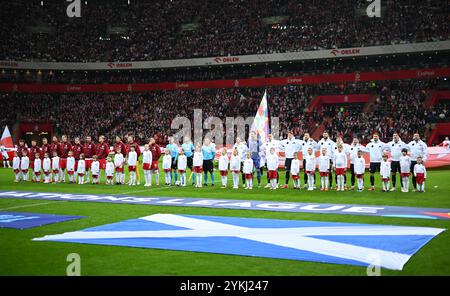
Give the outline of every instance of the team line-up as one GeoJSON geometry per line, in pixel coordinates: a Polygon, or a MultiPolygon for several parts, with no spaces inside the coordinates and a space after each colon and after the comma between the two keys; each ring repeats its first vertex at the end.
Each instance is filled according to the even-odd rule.
{"type": "MultiPolygon", "coordinates": [[[[304,188],[311,191],[316,189],[316,171],[320,172],[319,190],[326,191],[332,189],[334,171],[337,192],[347,190],[347,180],[346,171],[350,170],[350,190],[364,191],[364,176],[366,169],[366,162],[362,154],[369,153],[370,191],[375,190],[375,174],[379,172],[382,183],[382,192],[395,191],[397,175],[399,172],[402,193],[409,191],[411,177],[414,191],[425,192],[427,146],[420,138],[419,133],[415,133],[410,143],[404,143],[395,132],[392,141],[385,143],[380,140],[377,133],[373,134],[371,141],[365,146],[360,144],[358,138],[354,138],[351,144],[347,144],[339,137],[334,142],[325,131],[321,140],[317,142],[306,133],[302,140],[294,137],[293,133],[289,133],[287,138],[280,141],[275,139],[269,134],[265,143],[252,131],[247,143],[237,138],[230,156],[226,148],[222,148],[218,162],[222,188],[227,188],[229,171],[232,177],[232,188],[237,189],[242,177],[242,186],[246,189],[252,189],[255,173],[257,180],[257,186],[260,187],[263,168],[267,170],[267,188],[274,190],[279,187],[279,151],[285,152],[285,184],[281,187],[288,188],[291,177],[294,189],[300,189],[300,174],[303,169],[304,188]]],[[[192,179],[192,185],[196,187],[208,186],[208,173],[211,177],[211,185],[214,186],[214,161],[216,153],[215,144],[206,138],[202,144],[194,145],[188,137],[184,137],[184,143],[180,146],[175,143],[173,137],[169,138],[169,144],[162,150],[152,137],[142,150],[132,137],[128,136],[126,145],[118,136],[111,150],[104,136],[99,136],[99,143],[95,144],[89,135],[83,145],[77,137],[73,146],[66,136],[62,135],[61,142],[54,136],[51,144],[44,137],[42,146],[38,147],[33,140],[30,149],[21,139],[14,154],[12,167],[15,173],[15,182],[28,181],[30,170],[32,181],[41,182],[41,172],[43,176],[43,183],[53,183],[66,182],[67,175],[69,183],[88,184],[92,175],[92,184],[99,184],[101,170],[105,170],[106,184],[125,184],[125,166],[129,172],[128,186],[140,185],[139,162],[141,153],[146,188],[152,186],[153,174],[159,187],[159,160],[161,156],[166,186],[176,185],[185,186],[192,179]],[[189,167],[191,174],[187,179],[186,172],[189,167]]]]}

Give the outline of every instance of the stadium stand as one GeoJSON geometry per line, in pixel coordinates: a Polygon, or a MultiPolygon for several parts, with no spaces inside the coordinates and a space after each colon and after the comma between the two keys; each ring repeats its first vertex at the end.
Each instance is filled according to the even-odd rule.
{"type": "Polygon", "coordinates": [[[166,59],[272,53],[296,51],[368,46],[445,40],[449,39],[448,22],[448,2],[444,0],[407,0],[383,2],[383,18],[368,18],[365,14],[366,1],[336,0],[317,1],[274,0],[266,1],[259,0],[241,1],[231,0],[226,2],[181,0],[131,1],[129,6],[125,0],[96,0],[86,1],[82,8],[82,17],[67,21],[66,6],[57,1],[15,1],[3,3],[0,15],[2,26],[0,34],[0,60],[64,61],[68,62],[123,61],[155,60],[166,59]]]}

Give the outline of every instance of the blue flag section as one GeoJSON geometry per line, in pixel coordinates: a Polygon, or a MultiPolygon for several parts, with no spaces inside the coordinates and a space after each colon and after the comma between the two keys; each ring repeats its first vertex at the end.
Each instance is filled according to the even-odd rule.
{"type": "Polygon", "coordinates": [[[71,220],[83,218],[84,217],[78,216],[67,216],[63,215],[43,214],[32,213],[22,212],[0,212],[0,228],[6,228],[25,229],[39,226],[61,222],[71,220]]]}
{"type": "Polygon", "coordinates": [[[134,247],[163,249],[273,258],[365,266],[380,266],[388,269],[401,270],[414,253],[445,229],[434,228],[345,223],[247,218],[161,214],[155,214],[149,216],[72,232],[35,238],[34,241],[52,241],[134,247]]]}

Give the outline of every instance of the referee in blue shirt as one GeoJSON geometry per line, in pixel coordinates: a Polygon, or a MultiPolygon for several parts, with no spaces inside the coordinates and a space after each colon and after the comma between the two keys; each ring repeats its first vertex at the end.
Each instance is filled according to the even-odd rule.
{"type": "Polygon", "coordinates": [[[203,169],[205,174],[204,185],[205,186],[207,186],[208,176],[208,172],[210,173],[211,177],[211,186],[214,186],[214,180],[213,163],[215,156],[215,148],[214,144],[211,143],[210,139],[206,138],[204,141],[204,145],[202,146],[203,162],[203,169]]]}

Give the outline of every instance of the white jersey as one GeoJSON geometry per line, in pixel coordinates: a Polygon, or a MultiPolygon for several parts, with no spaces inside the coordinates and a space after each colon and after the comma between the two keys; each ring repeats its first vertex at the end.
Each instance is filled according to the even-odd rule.
{"type": "Polygon", "coordinates": [[[363,156],[359,157],[356,157],[354,160],[354,174],[359,175],[365,174],[366,164],[365,160],[363,156]]]}
{"type": "Polygon", "coordinates": [[[294,153],[299,151],[301,148],[301,142],[303,141],[294,138],[293,136],[291,139],[287,139],[280,141],[280,149],[285,152],[285,157],[288,158],[292,158],[294,157],[294,153]]]}
{"type": "Polygon", "coordinates": [[[128,154],[127,161],[127,165],[130,166],[136,166],[137,164],[137,152],[135,151],[130,151],[128,154]]]}
{"type": "Polygon", "coordinates": [[[265,150],[264,148],[265,153],[264,155],[266,160],[270,154],[270,151],[273,147],[275,150],[275,154],[278,154],[280,144],[279,141],[275,140],[272,139],[270,142],[268,141],[264,144],[265,150]]]}
{"type": "Polygon", "coordinates": [[[0,146],[0,151],[2,155],[2,157],[4,160],[8,160],[9,158],[9,156],[5,147],[3,146],[4,145],[0,146]]]}
{"type": "Polygon", "coordinates": [[[246,159],[244,160],[243,167],[243,173],[245,174],[249,174],[253,173],[253,168],[254,168],[253,164],[253,160],[250,158],[246,159]]]}
{"type": "Polygon", "coordinates": [[[345,152],[343,150],[342,152],[336,151],[334,154],[334,158],[333,163],[336,169],[337,168],[346,168],[347,166],[347,156],[345,152]]]}
{"type": "Polygon", "coordinates": [[[85,160],[81,160],[81,158],[78,162],[77,173],[80,174],[84,174],[86,170],[85,160]]]}
{"type": "Polygon", "coordinates": [[[172,162],[172,158],[170,154],[165,154],[163,157],[163,168],[164,170],[168,170],[171,169],[172,162]]]}
{"type": "Polygon", "coordinates": [[[57,156],[56,156],[52,158],[52,169],[55,170],[59,170],[60,166],[59,163],[60,165],[60,158],[57,156]]]}
{"type": "Polygon", "coordinates": [[[114,156],[114,163],[115,167],[120,168],[122,168],[124,163],[124,158],[122,153],[116,153],[114,156]]]}
{"type": "Polygon", "coordinates": [[[319,172],[329,172],[330,168],[330,160],[329,156],[321,154],[317,159],[318,161],[319,172]]]}
{"type": "Polygon", "coordinates": [[[310,147],[313,151],[314,152],[317,150],[318,146],[317,142],[315,141],[311,138],[310,138],[306,141],[302,140],[301,142],[301,146],[302,156],[304,156],[308,154],[308,150],[310,147]]]}
{"type": "Polygon", "coordinates": [[[348,147],[348,152],[351,165],[352,164],[354,164],[354,160],[358,157],[357,156],[358,151],[361,151],[366,152],[366,148],[363,145],[359,144],[350,144],[348,147]]]}
{"type": "Polygon", "coordinates": [[[18,170],[20,169],[20,165],[21,161],[20,157],[16,156],[13,159],[13,168],[14,170],[18,170]]]}
{"type": "Polygon", "coordinates": [[[299,175],[300,171],[300,160],[298,159],[293,159],[291,163],[291,167],[290,170],[291,175],[295,175],[295,176],[299,175]]]}
{"type": "Polygon", "coordinates": [[[42,159],[38,158],[34,160],[34,172],[40,172],[41,170],[42,165],[41,160],[42,159]]]}
{"type": "Polygon", "coordinates": [[[385,149],[391,153],[391,157],[392,161],[399,161],[401,156],[402,156],[402,149],[408,149],[408,145],[402,141],[400,140],[396,142],[393,140],[386,144],[385,149]]]}
{"type": "Polygon", "coordinates": [[[193,166],[196,167],[202,167],[203,165],[203,156],[202,152],[194,152],[193,159],[193,166]]]}
{"type": "Polygon", "coordinates": [[[112,162],[107,162],[106,164],[105,171],[105,175],[110,177],[113,176],[115,167],[114,163],[111,161],[112,162]]]}
{"type": "Polygon", "coordinates": [[[330,139],[329,138],[325,140],[323,137],[318,143],[319,149],[321,152],[323,148],[326,148],[326,155],[330,157],[331,161],[333,158],[333,156],[336,145],[336,143],[330,139]]]}
{"type": "Polygon", "coordinates": [[[67,171],[74,171],[75,169],[75,159],[72,155],[72,157],[68,157],[67,160],[67,171]]]}
{"type": "Polygon", "coordinates": [[[230,161],[230,170],[233,171],[240,171],[241,161],[239,155],[235,156],[236,155],[232,155],[230,161]]]}
{"type": "Polygon", "coordinates": [[[93,161],[91,165],[91,172],[93,176],[98,175],[96,176],[100,175],[100,165],[99,161],[93,161]]]}
{"type": "Polygon", "coordinates": [[[51,169],[51,159],[47,157],[48,158],[44,158],[43,161],[43,171],[45,172],[49,172],[51,169]]]}
{"type": "Polygon", "coordinates": [[[414,176],[417,176],[418,173],[423,173],[425,178],[426,178],[426,169],[424,165],[422,164],[416,164],[414,167],[414,176]]]}
{"type": "Polygon", "coordinates": [[[366,145],[366,150],[369,152],[370,156],[370,162],[373,163],[380,163],[382,160],[383,152],[385,149],[385,143],[379,140],[377,141],[372,141],[366,145]]]}
{"type": "Polygon", "coordinates": [[[427,145],[421,140],[417,141],[417,142],[413,140],[408,145],[409,149],[411,153],[411,160],[413,161],[417,161],[417,157],[421,156],[424,162],[427,158],[427,145]]]}
{"type": "Polygon", "coordinates": [[[182,154],[184,155],[180,155],[178,156],[177,165],[177,169],[181,171],[186,171],[187,165],[187,159],[186,155],[182,154]]]}
{"type": "Polygon", "coordinates": [[[233,145],[233,150],[236,149],[238,150],[238,154],[242,163],[246,158],[246,153],[248,150],[248,148],[246,144],[241,142],[242,143],[237,144],[237,143],[233,145]]]}
{"type": "Polygon", "coordinates": [[[400,173],[410,173],[411,167],[411,159],[408,155],[404,156],[402,155],[399,160],[400,164],[400,173]]]}
{"type": "Polygon", "coordinates": [[[20,163],[20,166],[21,170],[28,170],[29,168],[29,160],[28,156],[22,156],[20,163]]]}
{"type": "Polygon", "coordinates": [[[305,166],[305,171],[315,171],[316,167],[316,158],[314,154],[310,155],[309,154],[305,156],[304,159],[306,161],[305,166]]]}
{"type": "Polygon", "coordinates": [[[146,151],[145,149],[142,154],[143,158],[143,163],[150,164],[152,163],[152,154],[150,150],[146,151]]]}
{"type": "Polygon", "coordinates": [[[267,158],[267,169],[271,171],[276,171],[278,168],[279,163],[279,159],[277,155],[275,154],[269,154],[267,158]]]}
{"type": "Polygon", "coordinates": [[[444,140],[441,144],[441,146],[447,149],[450,149],[450,140],[444,140]]]}
{"type": "Polygon", "coordinates": [[[390,178],[391,174],[391,163],[388,161],[382,161],[381,164],[380,168],[380,172],[381,178],[390,178]]]}
{"type": "Polygon", "coordinates": [[[218,166],[219,171],[228,171],[229,159],[227,155],[222,155],[219,157],[219,161],[218,166]]]}

